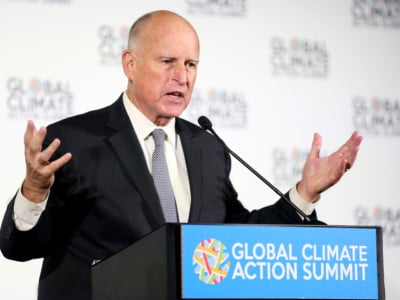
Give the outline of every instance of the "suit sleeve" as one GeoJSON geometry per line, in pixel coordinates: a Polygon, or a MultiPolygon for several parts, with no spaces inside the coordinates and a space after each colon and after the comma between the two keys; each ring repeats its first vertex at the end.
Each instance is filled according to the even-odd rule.
{"type": "Polygon", "coordinates": [[[4,256],[7,258],[19,261],[26,261],[35,258],[39,258],[45,256],[49,253],[51,236],[48,223],[49,219],[46,211],[44,211],[38,222],[38,224],[30,230],[26,231],[19,231],[17,228],[13,219],[13,211],[15,196],[7,207],[0,230],[0,248],[4,256]]]}
{"type": "MultiPolygon", "coordinates": [[[[16,194],[7,207],[2,223],[0,231],[0,249],[5,257],[13,260],[22,261],[26,261],[32,259],[44,257],[50,255],[57,245],[57,241],[60,230],[62,227],[62,222],[66,223],[67,219],[54,216],[54,210],[59,211],[60,203],[58,199],[57,194],[53,192],[54,188],[58,185],[60,180],[56,180],[52,188],[46,209],[42,213],[37,223],[32,229],[25,231],[21,231],[16,227],[13,216],[16,194]],[[48,208],[53,206],[53,210],[48,208]]],[[[70,169],[73,164],[68,164],[56,172],[56,177],[63,177],[62,173],[64,169],[70,169]]],[[[48,134],[42,148],[45,148],[50,142],[51,138],[48,134]]],[[[52,159],[61,156],[56,153],[52,159]]],[[[64,179],[60,181],[66,181],[64,179]]]]}

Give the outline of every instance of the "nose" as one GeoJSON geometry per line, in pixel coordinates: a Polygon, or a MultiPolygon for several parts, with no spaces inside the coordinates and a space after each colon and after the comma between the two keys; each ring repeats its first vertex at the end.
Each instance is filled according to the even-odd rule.
{"type": "Polygon", "coordinates": [[[188,72],[185,65],[183,64],[176,64],[173,70],[172,75],[172,79],[178,83],[182,85],[186,84],[188,81],[188,72]]]}

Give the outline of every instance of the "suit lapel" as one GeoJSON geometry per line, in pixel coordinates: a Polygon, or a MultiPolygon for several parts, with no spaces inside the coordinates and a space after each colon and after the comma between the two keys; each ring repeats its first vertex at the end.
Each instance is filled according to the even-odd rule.
{"type": "Polygon", "coordinates": [[[115,133],[108,138],[108,143],[112,148],[119,162],[134,186],[142,197],[144,204],[144,209],[145,213],[148,217],[149,224],[151,224],[153,228],[157,228],[165,222],[162,212],[161,206],[154,185],[152,178],[148,170],[144,155],[136,135],[124,107],[123,108],[122,95],[118,101],[111,106],[107,125],[115,130],[115,133]]]}
{"type": "Polygon", "coordinates": [[[202,182],[202,160],[201,147],[197,144],[195,135],[184,123],[181,119],[177,118],[176,123],[177,130],[180,136],[185,158],[189,179],[191,194],[191,204],[189,218],[189,223],[198,223],[200,215],[203,195],[202,182]]]}
{"type": "MultiPolygon", "coordinates": [[[[107,141],[112,148],[119,162],[129,178],[142,197],[144,204],[144,210],[148,218],[148,222],[154,229],[160,227],[165,221],[159,200],[151,175],[148,170],[144,155],[136,135],[123,105],[122,96],[110,107],[109,116],[107,126],[113,129],[115,133],[109,136],[107,141]]],[[[181,119],[177,118],[176,123],[176,127],[181,140],[186,162],[189,179],[191,194],[191,204],[189,218],[189,222],[196,223],[199,221],[203,196],[202,183],[202,175],[203,177],[201,148],[196,141],[196,135],[181,119]]]]}

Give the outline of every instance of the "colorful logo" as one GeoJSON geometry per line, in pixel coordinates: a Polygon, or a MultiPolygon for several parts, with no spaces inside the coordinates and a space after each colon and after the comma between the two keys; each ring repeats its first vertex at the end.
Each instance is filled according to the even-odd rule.
{"type": "Polygon", "coordinates": [[[199,244],[197,246],[193,254],[193,263],[195,266],[195,272],[200,280],[207,284],[220,284],[227,275],[229,271],[230,263],[228,260],[229,254],[225,253],[226,248],[221,242],[215,239],[208,238],[204,240],[199,244]]]}
{"type": "Polygon", "coordinates": [[[271,58],[271,63],[273,75],[278,76],[282,75],[289,76],[298,76],[306,78],[323,78],[328,76],[330,63],[328,50],[324,41],[316,41],[308,39],[293,37],[289,39],[278,37],[273,37],[270,42],[272,55],[271,58]]]}
{"type": "Polygon", "coordinates": [[[385,207],[377,205],[373,207],[361,206],[355,207],[354,212],[355,225],[368,226],[379,226],[383,229],[382,233],[383,241],[387,246],[400,246],[400,207],[385,207]]]}
{"type": "Polygon", "coordinates": [[[26,119],[30,118],[35,119],[47,119],[54,120],[64,118],[71,115],[73,112],[74,97],[70,87],[70,83],[68,80],[46,79],[35,77],[28,79],[17,77],[10,77],[7,81],[6,85],[8,92],[7,102],[8,114],[10,118],[16,119],[21,118],[26,119]]]}
{"type": "Polygon", "coordinates": [[[98,51],[100,58],[100,64],[105,65],[120,65],[121,61],[121,54],[123,50],[127,48],[127,43],[129,32],[129,28],[126,26],[122,26],[118,28],[114,27],[110,25],[101,25],[98,30],[99,42],[98,51]]]}
{"type": "Polygon", "coordinates": [[[400,136],[400,101],[395,98],[384,97],[380,96],[368,97],[356,96],[353,100],[353,121],[355,128],[364,134],[375,135],[400,136]]]}

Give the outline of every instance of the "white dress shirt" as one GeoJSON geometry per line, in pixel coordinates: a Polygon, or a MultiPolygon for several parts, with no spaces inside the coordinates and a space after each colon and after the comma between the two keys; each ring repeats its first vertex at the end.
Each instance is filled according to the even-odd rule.
{"type": "MultiPolygon", "coordinates": [[[[165,144],[165,154],[172,186],[174,193],[180,223],[188,223],[191,199],[190,187],[184,154],[179,135],[176,134],[175,127],[175,118],[172,118],[166,126],[162,127],[167,137],[165,144]]],[[[155,147],[154,141],[151,134],[154,129],[159,128],[134,106],[125,93],[124,92],[123,99],[124,105],[140,143],[150,172],[152,171],[152,157],[155,147]]]]}

